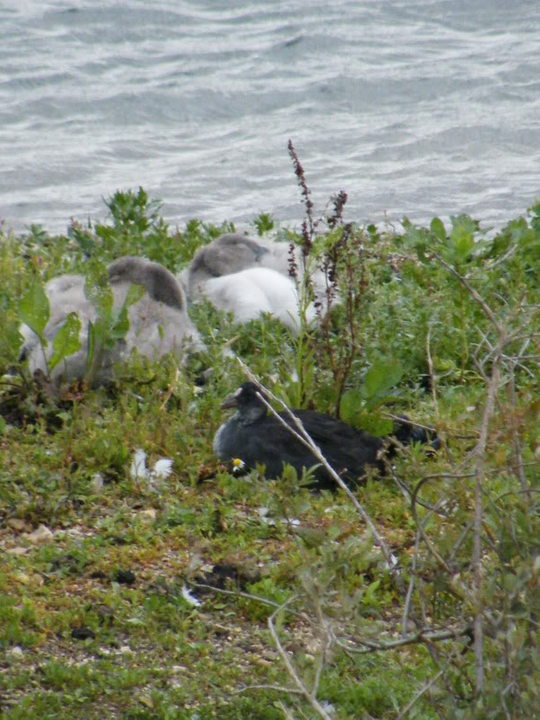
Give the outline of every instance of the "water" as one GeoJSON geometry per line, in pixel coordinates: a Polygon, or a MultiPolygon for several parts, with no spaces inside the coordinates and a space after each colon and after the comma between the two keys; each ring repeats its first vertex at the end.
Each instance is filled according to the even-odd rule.
{"type": "Polygon", "coordinates": [[[70,220],[103,219],[108,211],[102,201],[117,189],[144,187],[151,197],[162,198],[164,217],[175,227],[194,217],[218,223],[228,218],[242,228],[263,211],[292,226],[302,219],[300,196],[286,148],[291,137],[305,169],[317,209],[322,212],[330,195],[344,188],[350,196],[345,217],[361,221],[398,221],[405,215],[418,222],[465,212],[497,228],[526,209],[540,193],[540,4],[535,0],[324,0],[242,0],[144,1],[86,0],[2,0],[0,8],[0,215],[16,231],[38,222],[50,232],[64,232],[70,220]]]}

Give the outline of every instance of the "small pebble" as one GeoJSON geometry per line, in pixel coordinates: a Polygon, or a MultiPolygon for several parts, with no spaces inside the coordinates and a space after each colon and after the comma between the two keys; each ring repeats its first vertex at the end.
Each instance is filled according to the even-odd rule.
{"type": "Polygon", "coordinates": [[[30,543],[36,545],[51,541],[54,536],[50,529],[45,526],[46,525],[41,524],[34,532],[23,535],[30,543]]]}

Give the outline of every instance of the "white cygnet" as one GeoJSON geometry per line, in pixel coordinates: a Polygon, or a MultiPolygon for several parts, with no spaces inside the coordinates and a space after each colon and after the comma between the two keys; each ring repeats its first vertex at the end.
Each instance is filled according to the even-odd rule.
{"type": "MultiPolygon", "coordinates": [[[[191,300],[207,297],[217,308],[233,312],[238,321],[243,322],[257,317],[260,313],[268,312],[277,317],[293,330],[299,329],[299,315],[298,284],[302,282],[303,270],[298,270],[298,281],[291,276],[291,245],[258,239],[257,241],[238,234],[225,234],[197,251],[186,273],[181,276],[191,300]]],[[[320,299],[324,298],[326,282],[323,272],[316,268],[311,275],[315,296],[320,299]]],[[[317,314],[311,303],[306,314],[308,321],[314,320],[317,314]]],[[[301,254],[300,248],[295,248],[294,257],[297,269],[303,265],[298,259],[301,254]]]]}
{"type": "MultiPolygon", "coordinates": [[[[255,319],[263,313],[269,313],[280,320],[293,331],[298,331],[300,324],[300,315],[298,291],[293,280],[272,269],[260,267],[254,267],[237,272],[209,279],[192,288],[194,298],[207,298],[216,308],[233,313],[239,323],[255,319]]],[[[311,303],[306,311],[306,319],[310,322],[314,320],[316,312],[311,303]]]]}

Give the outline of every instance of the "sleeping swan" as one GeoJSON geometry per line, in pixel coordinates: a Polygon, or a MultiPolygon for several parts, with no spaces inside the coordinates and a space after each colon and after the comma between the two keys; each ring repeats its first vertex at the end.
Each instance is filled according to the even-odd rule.
{"type": "MultiPolygon", "coordinates": [[[[188,287],[193,283],[199,283],[211,277],[216,277],[237,272],[252,267],[265,267],[276,271],[287,277],[291,277],[291,260],[297,266],[298,278],[302,279],[304,271],[302,259],[302,249],[294,245],[291,252],[291,244],[286,242],[276,242],[260,238],[253,240],[247,236],[234,233],[226,233],[199,249],[193,258],[188,271],[188,287]]],[[[311,278],[318,293],[325,290],[326,285],[324,273],[316,267],[311,274],[311,278]]]]}
{"type": "Polygon", "coordinates": [[[108,266],[109,282],[115,298],[115,306],[121,306],[124,302],[131,284],[142,285],[147,291],[143,297],[129,308],[128,313],[130,327],[125,339],[127,355],[135,346],[139,353],[150,359],[155,359],[173,351],[182,360],[187,350],[196,351],[204,349],[204,345],[187,312],[187,303],[183,290],[173,274],[162,265],[139,257],[125,256],[116,260],[108,266]]]}
{"type": "MultiPolygon", "coordinates": [[[[261,313],[270,313],[295,332],[299,330],[300,322],[299,297],[295,282],[291,279],[272,269],[261,267],[253,267],[238,272],[212,278],[191,287],[193,299],[207,298],[217,309],[233,312],[238,323],[258,318],[261,313]]],[[[307,308],[306,318],[309,322],[313,321],[316,315],[314,307],[311,303],[307,308]]]]}
{"type": "MultiPolygon", "coordinates": [[[[288,275],[288,265],[285,267],[289,246],[283,243],[283,248],[285,252],[284,263],[278,262],[279,267],[274,266],[270,246],[260,241],[254,241],[246,236],[234,233],[228,233],[220,236],[212,242],[198,249],[189,266],[188,279],[189,285],[201,283],[212,277],[217,277],[238,272],[247,268],[255,266],[268,267],[288,275]]],[[[272,243],[276,248],[278,243],[272,243]]]]}
{"type": "MultiPolygon", "coordinates": [[[[197,251],[187,271],[182,277],[190,300],[206,297],[219,309],[233,312],[239,323],[258,317],[263,312],[271,313],[296,332],[299,326],[298,284],[290,273],[291,248],[289,244],[252,239],[238,234],[225,234],[197,251]]],[[[311,276],[316,297],[324,297],[326,286],[324,273],[317,269],[311,276]]],[[[315,308],[310,304],[306,314],[308,322],[316,318],[315,308]]],[[[296,248],[296,265],[301,266],[299,259],[302,250],[296,248]]],[[[297,273],[301,281],[302,270],[297,273]]]]}
{"type": "MultiPolygon", "coordinates": [[[[108,266],[109,283],[113,294],[113,305],[115,310],[120,309],[124,303],[131,284],[142,285],[146,291],[142,297],[128,308],[129,329],[125,337],[116,343],[115,347],[106,353],[93,380],[94,386],[109,382],[114,375],[113,365],[127,357],[135,347],[139,354],[152,360],[172,351],[182,360],[187,349],[198,350],[204,347],[188,315],[184,293],[173,274],[160,264],[139,257],[125,256],[116,260],[108,266]]],[[[31,372],[40,369],[47,374],[47,360],[52,356],[52,342],[70,312],[76,312],[81,322],[80,340],[81,346],[80,350],[62,360],[51,372],[52,379],[57,383],[84,378],[87,372],[87,351],[89,322],[95,323],[98,317],[95,305],[85,296],[85,276],[72,274],[60,276],[49,281],[45,287],[50,306],[50,318],[44,330],[47,346],[44,351],[35,334],[27,325],[23,324],[20,329],[24,342],[21,354],[21,359],[27,359],[31,372]]]]}

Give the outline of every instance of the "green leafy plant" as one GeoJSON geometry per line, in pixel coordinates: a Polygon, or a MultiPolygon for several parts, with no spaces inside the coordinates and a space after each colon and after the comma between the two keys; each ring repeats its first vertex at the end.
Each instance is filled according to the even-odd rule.
{"type": "Polygon", "coordinates": [[[19,305],[19,314],[22,321],[28,325],[38,338],[43,348],[47,347],[47,341],[43,334],[50,316],[50,308],[47,296],[42,286],[38,283],[34,283],[20,300],[19,305]]]}
{"type": "MultiPolygon", "coordinates": [[[[95,322],[89,321],[87,351],[87,368],[84,380],[92,384],[106,357],[125,336],[129,329],[128,308],[139,300],[144,293],[144,287],[132,286],[129,290],[125,300],[121,306],[115,308],[113,295],[108,286],[103,284],[103,266],[98,264],[89,271],[85,292],[96,308],[97,316],[95,322]]],[[[80,338],[81,322],[76,312],[70,312],[56,334],[53,341],[53,351],[48,358],[45,350],[48,345],[44,332],[50,316],[50,305],[46,293],[39,283],[33,283],[18,303],[20,319],[35,333],[42,348],[49,374],[66,358],[80,350],[81,346],[80,338]]]]}
{"type": "Polygon", "coordinates": [[[48,345],[44,332],[50,316],[50,303],[44,290],[38,283],[34,283],[20,300],[19,305],[19,311],[20,319],[35,333],[41,346],[46,363],[48,375],[65,358],[78,351],[81,347],[79,336],[81,325],[80,320],[75,312],[70,312],[67,316],[65,321],[56,334],[53,344],[53,351],[48,360],[45,349],[48,345]]]}
{"type": "Polygon", "coordinates": [[[343,421],[364,429],[376,435],[389,435],[394,427],[392,421],[381,417],[376,411],[389,401],[396,400],[395,396],[390,396],[389,392],[399,383],[403,375],[403,368],[399,360],[379,359],[366,373],[362,385],[358,388],[348,390],[342,395],[340,407],[340,416],[343,421]]]}
{"type": "Polygon", "coordinates": [[[266,233],[274,229],[275,224],[274,220],[270,214],[261,213],[253,222],[259,236],[262,236],[266,233]]]}
{"type": "Polygon", "coordinates": [[[49,373],[65,358],[77,352],[81,346],[79,336],[81,328],[81,322],[78,316],[75,312],[71,312],[67,315],[66,320],[56,335],[53,342],[53,353],[48,361],[49,373]]]}
{"type": "Polygon", "coordinates": [[[183,234],[178,231],[171,234],[168,226],[160,215],[161,202],[150,198],[142,186],[137,190],[117,191],[104,202],[109,210],[111,223],[89,223],[87,228],[76,222],[72,222],[67,234],[86,255],[104,261],[109,261],[123,255],[140,255],[162,264],[173,272],[180,270],[190,259],[198,247],[225,232],[234,232],[234,224],[225,222],[220,226],[200,222],[196,219],[189,221],[183,234]]]}

